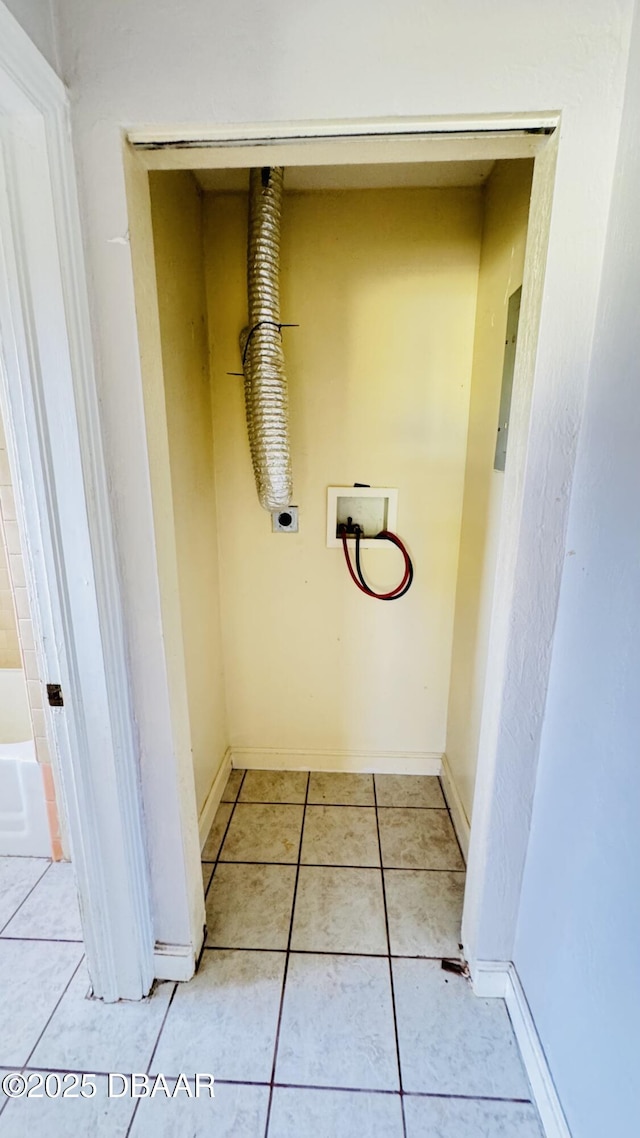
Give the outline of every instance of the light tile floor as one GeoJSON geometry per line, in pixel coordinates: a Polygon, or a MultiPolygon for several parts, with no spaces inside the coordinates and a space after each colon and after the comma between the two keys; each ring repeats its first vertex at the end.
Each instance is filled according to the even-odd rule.
{"type": "Polygon", "coordinates": [[[475,998],[466,978],[442,970],[442,957],[458,957],[464,865],[437,778],[257,772],[233,772],[202,854],[208,933],[197,976],[187,984],[159,983],[150,997],[140,1003],[108,1005],[90,999],[71,869],[42,859],[0,858],[0,1077],[14,1070],[35,1081],[39,1072],[92,1072],[98,1089],[92,1098],[0,1099],[0,1138],[69,1138],[86,1134],[96,1138],[363,1138],[543,1138],[504,1002],[475,998]],[[111,1071],[164,1074],[170,1087],[180,1073],[212,1072],[216,1080],[215,1098],[108,1098],[106,1074],[111,1071]]]}

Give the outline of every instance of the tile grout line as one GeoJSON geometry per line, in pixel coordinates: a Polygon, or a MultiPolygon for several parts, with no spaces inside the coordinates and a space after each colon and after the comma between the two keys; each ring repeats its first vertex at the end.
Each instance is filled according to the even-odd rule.
{"type": "Polygon", "coordinates": [[[66,938],[25,936],[21,937],[11,936],[0,934],[0,941],[5,942],[51,943],[56,944],[62,943],[83,945],[84,942],[80,939],[66,938]]]}
{"type": "MultiPolygon", "coordinates": [[[[439,873],[457,874],[464,875],[467,871],[457,869],[396,866],[384,866],[388,872],[439,873]]],[[[368,865],[343,863],[310,863],[302,863],[305,868],[335,868],[364,869],[377,870],[381,866],[368,864],[368,865]]],[[[224,865],[269,865],[289,867],[296,864],[295,862],[255,861],[241,859],[228,860],[220,857],[219,862],[224,865]]],[[[218,862],[203,861],[202,864],[213,865],[217,866],[218,862]]]]}
{"type": "MultiPolygon", "coordinates": [[[[308,802],[308,806],[313,808],[364,809],[375,809],[371,803],[362,803],[344,802],[340,803],[332,802],[308,802]]],[[[260,799],[250,800],[245,799],[241,801],[237,799],[238,804],[244,806],[261,806],[268,805],[273,806],[296,805],[304,805],[301,801],[290,801],[286,799],[274,800],[264,800],[260,799]]],[[[447,813],[447,806],[392,805],[380,805],[377,809],[386,810],[436,810],[447,813]]],[[[272,773],[281,773],[274,770],[272,773]]],[[[437,778],[439,776],[428,776],[437,778]]]]}
{"type": "Polygon", "coordinates": [[[450,808],[442,786],[441,776],[437,776],[440,788],[445,804],[445,808],[448,814],[450,822],[460,854],[466,872],[467,862],[459,840],[458,835],[453,820],[450,808]]]}
{"type": "MultiPolygon", "coordinates": [[[[375,952],[311,949],[291,949],[290,954],[295,956],[300,955],[362,957],[374,959],[384,959],[401,960],[405,959],[435,961],[439,962],[443,959],[442,955],[432,956],[413,954],[375,952]]],[[[241,945],[213,945],[205,947],[207,952],[235,952],[235,951],[278,954],[284,954],[288,950],[241,945]]],[[[305,864],[300,868],[308,868],[305,864]]]]}
{"type": "MultiPolygon", "coordinates": [[[[51,860],[41,874],[28,891],[10,917],[0,929],[0,935],[1,937],[4,931],[15,917],[20,910],[51,868],[53,863],[51,860]]],[[[24,939],[22,938],[14,938],[17,939],[24,939]]]]}
{"type": "MultiPolygon", "coordinates": [[[[206,889],[204,893],[205,903],[206,908],[206,900],[219,863],[221,859],[220,856],[229,831],[230,826],[239,800],[240,793],[246,777],[247,771],[245,770],[242,775],[235,798],[232,804],[232,808],[215,858],[213,864],[214,867],[206,889]]],[[[203,949],[206,944],[206,936],[203,945],[203,949]]]]}
{"type": "MultiPolygon", "coordinates": [[[[217,867],[223,845],[227,835],[246,773],[246,770],[242,776],[229,816],[213,865],[213,870],[204,894],[205,904],[217,867]]],[[[172,1004],[178,988],[178,982],[175,982],[171,995],[167,1004],[146,1070],[146,1074],[149,1075],[172,1004]]],[[[126,1130],[125,1138],[129,1138],[141,1100],[138,1099],[126,1130]]],[[[196,966],[197,972],[206,947],[206,925],[205,927],[205,935],[196,966]]]]}
{"type": "MultiPolygon", "coordinates": [[[[275,1081],[274,1086],[278,1088],[287,1089],[341,1092],[351,1094],[369,1094],[392,1097],[408,1098],[449,1099],[466,1101],[499,1102],[515,1103],[522,1105],[533,1105],[533,1099],[517,1098],[509,1098],[498,1096],[451,1094],[440,1092],[412,1091],[401,1091],[369,1087],[349,1087],[320,1084],[300,1084],[279,1082],[275,1081]]],[[[231,1082],[230,1080],[219,1080],[220,1083],[231,1082]]],[[[265,1086],[269,1084],[246,1084],[265,1086]]]]}
{"type": "MultiPolygon", "coordinates": [[[[504,1098],[497,1095],[446,1095],[443,1091],[431,1090],[388,1090],[378,1087],[330,1087],[324,1083],[302,1082],[274,1082],[273,1087],[280,1087],[285,1090],[318,1090],[343,1091],[345,1095],[386,1095],[390,1097],[411,1098],[449,1098],[460,1099],[464,1102],[478,1103],[517,1103],[521,1105],[533,1104],[533,1098],[504,1098]]],[[[256,1083],[256,1086],[265,1087],[267,1083],[256,1083]]],[[[231,1080],[219,1079],[222,1084],[231,1080]]],[[[252,1082],[247,1086],[254,1086],[252,1082]]]]}
{"type": "Polygon", "coordinates": [[[45,1024],[34,1045],[31,1049],[24,1064],[20,1065],[23,1067],[28,1067],[30,1061],[48,1028],[56,1012],[77,974],[85,959],[84,951],[80,957],[80,959],[75,967],[45,1024]]]}
{"type": "Polygon", "coordinates": [[[378,841],[383,902],[388,953],[388,962],[396,1051],[403,1134],[407,1138],[407,1132],[403,1093],[403,1084],[396,1010],[395,991],[392,964],[390,936],[382,848],[379,821],[376,782],[375,775],[373,775],[373,786],[376,826],[378,841]]]}
{"type": "MultiPolygon", "coordinates": [[[[274,1088],[339,1092],[347,1094],[370,1094],[390,1097],[399,1096],[400,1091],[381,1088],[365,1087],[336,1086],[328,1084],[291,1083],[275,1080],[273,1084],[274,1088]]],[[[402,1091],[404,1097],[423,1098],[448,1099],[467,1101],[496,1102],[513,1103],[523,1105],[533,1105],[532,1098],[510,1098],[505,1096],[451,1093],[431,1091],[402,1091]]],[[[23,1073],[84,1074],[94,1074],[98,1077],[107,1078],[109,1073],[93,1069],[89,1072],[78,1067],[72,1068],[40,1067],[23,1065],[21,1069],[23,1073]]],[[[218,1078],[215,1083],[222,1085],[237,1086],[254,1086],[268,1088],[272,1085],[269,1081],[261,1080],[218,1078]]],[[[0,1071],[11,1072],[15,1067],[0,1065],[0,1071]]],[[[165,1073],[165,1079],[178,1079],[177,1074],[165,1073]]],[[[186,1078],[189,1083],[194,1083],[193,1076],[186,1078]]]]}
{"type": "Polygon", "coordinates": [[[309,791],[311,772],[308,771],[306,785],[299,844],[290,921],[286,952],[281,995],[276,1032],[268,1102],[265,1126],[265,1138],[268,1138],[271,1114],[278,1051],[287,977],[291,951],[291,945],[295,913],[297,891],[301,865],[301,857],[304,835],[306,814],[309,791]]]}
{"type": "Polygon", "coordinates": [[[195,966],[194,975],[198,972],[207,944],[208,933],[206,908],[207,898],[218,867],[221,852],[228,833],[246,774],[246,769],[242,775],[223,835],[219,845],[210,878],[204,891],[205,917],[204,935],[202,945],[195,966]]]}
{"type": "MultiPolygon", "coordinates": [[[[174,981],[173,990],[169,998],[156,1038],[146,1069],[146,1074],[149,1075],[150,1071],[166,1021],[167,1017],[178,987],[178,983],[174,981]]],[[[125,1138],[129,1137],[142,1098],[138,1098],[127,1127],[125,1138]]]]}
{"type": "MultiPolygon", "coordinates": [[[[29,1053],[24,1063],[18,1065],[21,1071],[27,1067],[30,1060],[48,1027],[60,1003],[64,997],[69,987],[84,959],[84,951],[79,960],[54,1007],[36,1041],[29,1053]]],[[[8,925],[49,870],[54,862],[50,861],[48,865],[29,891],[3,928],[8,925]]],[[[10,1100],[9,1096],[5,1096],[4,1102],[0,1103],[0,1116],[10,1100]]],[[[23,938],[2,938],[11,944],[23,938]]]]}

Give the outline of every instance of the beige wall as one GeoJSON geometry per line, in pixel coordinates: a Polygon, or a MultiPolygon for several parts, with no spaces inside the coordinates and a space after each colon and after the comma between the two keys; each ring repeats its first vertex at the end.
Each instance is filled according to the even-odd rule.
{"type": "Polygon", "coordinates": [[[455,784],[470,822],[471,818],[494,579],[504,474],[493,470],[509,297],[522,283],[533,163],[523,160],[498,164],[485,187],[485,206],[473,366],[461,541],[458,574],[446,751],[455,784]]]}
{"type": "MultiPolygon", "coordinates": [[[[481,194],[478,189],[412,190],[288,194],[285,199],[282,256],[282,319],[301,325],[284,333],[290,389],[294,498],[300,509],[299,535],[272,535],[270,517],[258,506],[246,439],[242,380],[227,375],[240,370],[238,336],[246,317],[246,199],[240,195],[208,195],[206,205],[206,261],[211,351],[223,631],[230,736],[233,749],[435,753],[444,750],[481,230],[481,194]],[[326,487],[357,481],[399,488],[398,529],[415,558],[415,585],[404,600],[378,603],[358,593],[348,577],[340,550],[325,548],[326,487]]],[[[367,572],[378,587],[398,579],[400,555],[387,549],[364,553],[367,572]]]]}
{"type": "Polygon", "coordinates": [[[166,409],[180,599],[191,738],[198,809],[202,808],[227,747],[219,600],[216,505],[203,261],[202,202],[195,181],[189,173],[152,174],[150,180],[166,409]]]}

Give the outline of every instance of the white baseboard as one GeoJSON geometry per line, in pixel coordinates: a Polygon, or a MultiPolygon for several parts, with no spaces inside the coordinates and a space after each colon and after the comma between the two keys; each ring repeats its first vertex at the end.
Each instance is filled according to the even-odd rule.
{"type": "Polygon", "coordinates": [[[157,941],[154,947],[154,975],[157,980],[189,981],[195,973],[195,954],[192,946],[176,945],[157,941]]]}
{"type": "Polygon", "coordinates": [[[505,1000],[538,1111],[546,1138],[572,1138],[524,991],[513,963],[500,961],[477,961],[473,968],[473,986],[475,994],[482,997],[501,997],[505,1000]]]}
{"type": "Polygon", "coordinates": [[[250,769],[366,773],[393,774],[440,775],[443,754],[434,752],[385,752],[346,750],[304,750],[240,748],[232,748],[231,754],[232,764],[235,769],[250,769]]]}
{"type": "Polygon", "coordinates": [[[463,804],[453,777],[450,765],[446,754],[443,754],[442,759],[441,782],[456,834],[466,863],[468,859],[470,838],[470,824],[463,804]]]}
{"type": "Polygon", "coordinates": [[[509,970],[511,966],[509,962],[499,961],[476,961],[471,967],[472,980],[474,993],[479,997],[488,998],[506,998],[509,985],[509,970]]]}
{"type": "Polygon", "coordinates": [[[231,751],[227,749],[200,813],[198,822],[201,851],[204,846],[210,830],[232,768],[231,751]]]}

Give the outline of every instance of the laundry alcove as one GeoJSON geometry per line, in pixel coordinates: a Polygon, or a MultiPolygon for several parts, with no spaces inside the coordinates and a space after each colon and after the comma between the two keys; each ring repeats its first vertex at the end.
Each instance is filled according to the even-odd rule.
{"type": "MultiPolygon", "coordinates": [[[[248,452],[238,336],[246,321],[247,170],[152,171],[150,185],[175,546],[191,743],[200,813],[220,765],[230,752],[234,766],[436,773],[444,753],[470,821],[488,619],[503,474],[493,470],[508,297],[521,286],[533,162],[516,160],[285,169],[280,289],[284,346],[288,372],[294,499],[299,509],[299,533],[276,535],[257,500],[248,452]],[[416,570],[414,587],[399,605],[380,605],[355,593],[338,550],[326,548],[326,489],[355,482],[398,487],[398,526],[410,547],[416,570]]],[[[398,554],[389,548],[367,552],[367,568],[378,586],[390,584],[398,572],[398,554]]]]}

